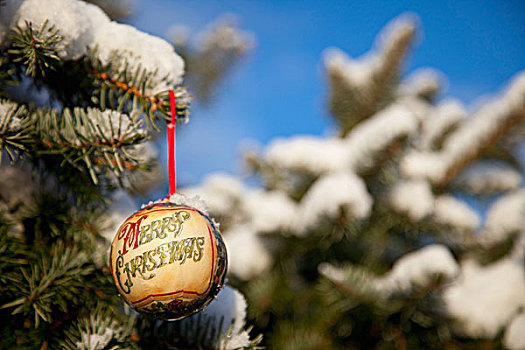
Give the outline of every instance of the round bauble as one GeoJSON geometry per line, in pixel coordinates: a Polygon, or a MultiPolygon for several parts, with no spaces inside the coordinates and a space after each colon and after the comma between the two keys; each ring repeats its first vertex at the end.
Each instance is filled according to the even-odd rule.
{"type": "Polygon", "coordinates": [[[227,254],[225,245],[218,230],[211,219],[204,213],[190,206],[163,202],[149,205],[130,216],[119,228],[112,243],[110,258],[112,275],[119,293],[132,308],[141,313],[165,320],[174,320],[183,318],[204,309],[220,291],[224,281],[227,263],[227,254]]]}

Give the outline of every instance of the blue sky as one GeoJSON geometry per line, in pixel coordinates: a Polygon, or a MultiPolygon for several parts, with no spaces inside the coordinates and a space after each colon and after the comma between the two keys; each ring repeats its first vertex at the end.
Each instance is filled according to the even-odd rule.
{"type": "Polygon", "coordinates": [[[525,1],[512,0],[456,1],[381,1],[377,0],[361,1],[239,1],[211,1],[136,0],[135,15],[126,21],[146,32],[165,37],[170,25],[182,24],[197,32],[227,12],[237,15],[242,29],[252,32],[256,38],[256,46],[249,58],[239,65],[218,95],[217,101],[208,109],[193,108],[190,123],[179,129],[177,145],[179,183],[184,184],[196,184],[208,173],[218,171],[240,173],[240,145],[251,139],[263,146],[275,137],[299,134],[325,134],[333,124],[331,118],[326,112],[326,87],[321,62],[324,49],[338,47],[353,57],[360,56],[372,47],[376,35],[389,20],[403,13],[409,12],[417,15],[421,23],[417,42],[406,62],[404,74],[422,67],[432,67],[444,73],[449,84],[442,97],[456,97],[470,107],[478,99],[496,92],[516,73],[525,68],[525,1]]]}

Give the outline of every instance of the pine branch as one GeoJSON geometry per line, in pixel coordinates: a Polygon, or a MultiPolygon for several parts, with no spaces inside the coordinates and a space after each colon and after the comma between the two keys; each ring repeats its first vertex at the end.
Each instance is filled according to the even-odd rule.
{"type": "Polygon", "coordinates": [[[435,186],[438,191],[444,190],[459,174],[465,167],[488,153],[495,153],[491,150],[500,143],[503,137],[513,133],[513,129],[525,121],[525,92],[524,88],[525,74],[518,72],[506,90],[501,96],[485,104],[469,118],[463,121],[461,125],[444,140],[442,148],[436,152],[428,152],[424,151],[407,153],[401,165],[403,173],[409,177],[423,177],[429,179],[435,186]],[[433,171],[428,171],[428,167],[423,164],[432,164],[433,171]]]}
{"type": "MultiPolygon", "coordinates": [[[[11,36],[12,44],[8,51],[10,55],[6,68],[21,71],[35,78],[34,84],[38,86],[45,86],[49,91],[50,95],[66,107],[100,107],[103,111],[107,108],[130,114],[131,112],[144,113],[148,125],[158,131],[156,120],[160,118],[170,121],[171,117],[169,95],[167,91],[162,92],[152,95],[147,92],[152,90],[152,84],[159,81],[156,71],[148,71],[140,65],[132,69],[129,63],[133,58],[116,51],[112,53],[109,63],[103,64],[98,57],[97,47],[90,49],[88,55],[75,61],[64,61],[58,58],[58,52],[62,39],[57,29],[46,21],[39,31],[34,31],[32,23],[26,22],[26,28],[17,27],[11,36]]],[[[176,99],[176,116],[179,122],[187,122],[191,97],[184,87],[174,87],[176,99]]],[[[11,72],[4,72],[0,68],[0,76],[17,77],[11,72]]]]}
{"type": "MultiPolygon", "coordinates": [[[[148,348],[168,348],[175,347],[183,349],[219,349],[223,350],[236,349],[258,349],[258,344],[262,341],[262,336],[258,336],[251,340],[249,334],[251,328],[246,329],[234,324],[242,321],[231,318],[230,310],[223,314],[224,310],[220,310],[215,313],[203,311],[182,320],[170,322],[160,321],[143,317],[139,317],[137,321],[137,328],[141,345],[148,348]]],[[[239,307],[232,303],[225,302],[232,307],[239,307]]],[[[242,314],[237,313],[236,316],[243,317],[242,314]]]]}
{"type": "Polygon", "coordinates": [[[238,28],[235,20],[231,18],[222,18],[203,32],[198,34],[202,39],[197,47],[188,44],[184,38],[182,39],[174,33],[172,40],[177,52],[183,57],[186,63],[186,73],[185,80],[200,102],[205,106],[209,105],[217,89],[237,63],[246,56],[253,47],[253,39],[250,34],[242,31],[238,28]]]}
{"type": "MultiPolygon", "coordinates": [[[[156,122],[159,118],[167,121],[171,120],[170,104],[168,91],[161,92],[153,95],[147,92],[151,90],[151,84],[156,78],[156,72],[150,72],[140,66],[132,71],[125,56],[114,51],[113,57],[108,64],[102,64],[98,58],[96,48],[90,50],[90,55],[75,61],[61,61],[53,66],[53,70],[48,70],[45,77],[37,76],[34,81],[35,85],[45,87],[53,99],[58,100],[54,105],[58,104],[72,109],[76,107],[96,107],[102,110],[110,109],[127,114],[135,113],[144,115],[149,126],[158,131],[156,122]]],[[[191,97],[183,86],[173,87],[176,99],[176,117],[179,122],[187,122],[189,113],[191,97]]]]}
{"type": "Polygon", "coordinates": [[[521,109],[514,112],[496,128],[494,128],[484,141],[477,145],[477,147],[464,157],[458,161],[454,163],[447,169],[444,177],[438,185],[438,188],[442,189],[449,185],[459,174],[463,169],[481,157],[493,148],[497,144],[499,140],[515,127],[519,123],[525,121],[525,110],[521,109]]]}
{"type": "Polygon", "coordinates": [[[16,159],[21,152],[27,151],[27,146],[31,141],[32,124],[26,107],[6,100],[0,100],[0,163],[1,165],[3,150],[5,150],[12,161],[16,159]]]}
{"type": "Polygon", "coordinates": [[[15,268],[21,265],[28,265],[30,260],[31,261],[35,259],[35,254],[27,244],[21,239],[9,236],[8,232],[9,224],[6,222],[2,222],[0,227],[3,229],[0,232],[0,284],[6,287],[2,289],[2,297],[0,300],[4,301],[15,298],[18,294],[20,289],[24,282],[23,279],[23,275],[15,268]]]}
{"type": "Polygon", "coordinates": [[[16,82],[13,78],[14,74],[15,74],[15,70],[11,64],[8,55],[3,55],[5,54],[0,53],[0,98],[5,97],[9,97],[5,91],[8,86],[16,84],[16,82]]]}
{"type": "Polygon", "coordinates": [[[38,75],[45,77],[47,70],[54,70],[56,65],[60,62],[58,55],[58,47],[63,38],[52,24],[50,27],[47,19],[38,31],[34,31],[32,23],[26,21],[25,29],[17,26],[9,37],[13,41],[12,48],[7,51],[14,56],[13,62],[20,62],[27,67],[26,74],[34,77],[38,75]]]}
{"type": "Polygon", "coordinates": [[[61,157],[61,167],[67,163],[79,170],[87,170],[96,185],[99,181],[98,176],[108,170],[118,177],[122,176],[124,172],[142,168],[144,160],[134,151],[134,147],[144,141],[147,136],[146,132],[142,127],[139,113],[135,113],[131,116],[109,110],[103,111],[93,108],[82,109],[77,107],[72,110],[65,108],[61,115],[54,109],[39,108],[30,111],[22,105],[10,102],[0,101],[0,150],[5,149],[13,161],[24,153],[35,161],[46,158],[61,157]]]}
{"type": "Polygon", "coordinates": [[[23,283],[17,291],[18,295],[16,299],[4,304],[1,308],[12,309],[11,314],[15,315],[20,313],[26,317],[32,317],[36,328],[41,321],[48,323],[52,321],[52,313],[58,310],[66,314],[73,305],[80,303],[78,296],[86,286],[84,278],[93,272],[93,268],[87,264],[87,256],[82,252],[56,244],[51,249],[51,256],[44,254],[40,255],[37,260],[28,265],[19,267],[23,277],[23,283]]]}
{"type": "Polygon", "coordinates": [[[116,349],[121,348],[132,349],[136,349],[137,345],[135,341],[139,338],[134,332],[134,328],[136,317],[129,312],[121,314],[116,314],[113,309],[98,307],[84,317],[75,320],[68,328],[64,330],[64,336],[58,340],[61,347],[67,349],[83,349],[87,350],[96,349],[116,349]]]}
{"type": "Polygon", "coordinates": [[[259,174],[264,183],[266,188],[270,190],[277,190],[287,193],[294,201],[300,201],[312,184],[319,178],[319,174],[315,174],[305,169],[289,169],[285,167],[276,165],[266,160],[263,156],[258,154],[254,151],[249,150],[243,154],[243,162],[249,174],[259,174]]]}
{"type": "Polygon", "coordinates": [[[330,84],[330,94],[329,98],[330,110],[342,127],[341,135],[345,136],[353,127],[383,108],[393,99],[398,82],[399,71],[403,59],[408,51],[410,44],[415,33],[415,25],[410,21],[403,19],[397,19],[390,25],[389,32],[383,35],[380,51],[358,61],[354,61],[341,52],[335,50],[324,59],[330,84]]]}
{"type": "Polygon", "coordinates": [[[320,285],[322,293],[327,295],[327,302],[337,302],[338,296],[329,290],[334,287],[340,292],[346,296],[347,303],[345,312],[362,303],[367,304],[379,308],[385,306],[385,301],[375,289],[373,285],[375,275],[363,268],[356,265],[348,265],[343,268],[337,268],[329,264],[325,263],[318,266],[319,270],[322,276],[332,283],[328,285],[324,284],[320,285]],[[332,299],[328,298],[328,294],[332,296],[332,299]]]}
{"type": "Polygon", "coordinates": [[[68,163],[76,167],[81,160],[87,169],[94,183],[98,183],[97,174],[101,173],[106,169],[110,169],[117,176],[121,176],[124,171],[136,169],[139,165],[139,161],[126,148],[138,144],[146,138],[146,133],[141,127],[142,123],[136,115],[132,117],[110,110],[102,111],[92,108],[85,109],[77,108],[71,110],[66,108],[60,116],[56,110],[39,109],[33,115],[33,120],[39,142],[36,155],[56,154],[64,156],[62,164],[68,163]]]}
{"type": "MultiPolygon", "coordinates": [[[[147,117],[148,125],[158,130],[155,122],[158,117],[171,121],[170,103],[168,90],[154,95],[147,93],[151,87],[151,83],[154,79],[157,72],[150,72],[140,66],[133,71],[130,70],[125,58],[117,52],[113,52],[113,57],[106,66],[97,59],[97,51],[95,47],[91,52],[90,57],[84,60],[82,69],[92,78],[94,87],[91,100],[103,110],[107,108],[125,112],[135,111],[144,112],[147,117]]],[[[176,119],[180,122],[187,122],[188,118],[191,97],[184,87],[174,87],[176,103],[176,119]]]]}
{"type": "Polygon", "coordinates": [[[280,326],[269,340],[269,348],[274,349],[328,349],[332,347],[326,333],[314,324],[310,323],[310,324],[299,323],[298,321],[285,321],[280,324],[280,326]]]}

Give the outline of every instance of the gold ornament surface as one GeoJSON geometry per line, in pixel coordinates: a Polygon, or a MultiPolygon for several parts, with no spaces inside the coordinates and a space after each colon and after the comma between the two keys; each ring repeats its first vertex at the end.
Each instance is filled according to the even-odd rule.
{"type": "Polygon", "coordinates": [[[121,225],[114,238],[110,252],[111,269],[114,281],[119,293],[131,307],[140,312],[162,319],[171,320],[180,319],[202,310],[216,296],[223,284],[227,265],[227,255],[224,243],[217,229],[209,217],[196,209],[187,206],[168,203],[157,203],[146,207],[136,212],[121,225]]]}

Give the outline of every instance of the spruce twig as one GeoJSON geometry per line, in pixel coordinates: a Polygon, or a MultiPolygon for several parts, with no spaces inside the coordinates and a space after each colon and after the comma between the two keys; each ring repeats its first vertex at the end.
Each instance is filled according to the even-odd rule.
{"type": "Polygon", "coordinates": [[[54,70],[56,65],[60,62],[58,54],[58,46],[63,39],[58,30],[54,25],[50,25],[47,19],[42,25],[39,30],[34,30],[31,22],[25,22],[25,28],[17,26],[9,37],[13,41],[12,48],[7,51],[14,56],[13,62],[21,62],[27,67],[26,74],[34,77],[38,75],[45,77],[47,70],[54,70]]]}

